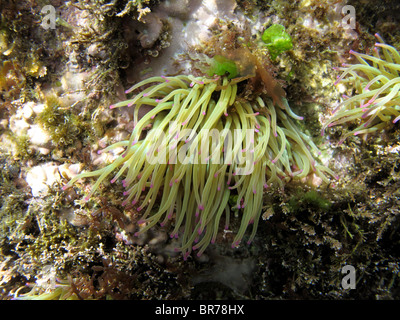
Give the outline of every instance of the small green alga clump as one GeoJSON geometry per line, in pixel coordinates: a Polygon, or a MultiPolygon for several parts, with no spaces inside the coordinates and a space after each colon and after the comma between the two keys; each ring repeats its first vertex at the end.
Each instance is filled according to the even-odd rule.
{"type": "Polygon", "coordinates": [[[227,75],[228,79],[230,79],[235,78],[238,74],[237,66],[236,66],[235,62],[224,57],[220,55],[217,55],[213,57],[208,73],[209,76],[215,76],[213,75],[223,76],[227,75]]]}
{"type": "Polygon", "coordinates": [[[293,45],[291,37],[285,30],[285,26],[278,24],[274,24],[265,30],[262,36],[262,40],[266,45],[269,51],[272,60],[276,59],[278,55],[285,51],[293,49],[293,45]]]}

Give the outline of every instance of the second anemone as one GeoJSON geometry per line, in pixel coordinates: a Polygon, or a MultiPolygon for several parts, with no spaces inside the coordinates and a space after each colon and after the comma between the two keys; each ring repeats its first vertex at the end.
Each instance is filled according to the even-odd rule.
{"type": "Polygon", "coordinates": [[[385,44],[380,35],[375,35],[380,42],[375,44],[373,55],[368,55],[352,51],[349,52],[357,58],[358,63],[352,65],[348,64],[344,64],[339,70],[343,71],[342,75],[338,78],[335,84],[341,82],[355,89],[356,93],[353,97],[344,96],[344,101],[334,110],[334,114],[324,126],[322,133],[324,136],[325,128],[340,124],[350,123],[354,121],[358,122],[358,126],[341,137],[339,143],[342,143],[348,136],[371,133],[382,130],[388,126],[390,122],[395,123],[400,120],[400,53],[392,46],[385,44]]]}

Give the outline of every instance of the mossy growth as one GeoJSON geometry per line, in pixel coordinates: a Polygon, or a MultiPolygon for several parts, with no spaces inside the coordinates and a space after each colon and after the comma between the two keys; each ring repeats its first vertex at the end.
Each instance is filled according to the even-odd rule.
{"type": "Polygon", "coordinates": [[[21,227],[19,221],[24,217],[27,207],[26,200],[28,196],[26,190],[18,188],[14,182],[18,175],[20,170],[18,163],[13,163],[5,158],[1,157],[0,160],[0,240],[7,236],[10,237],[14,237],[18,228],[21,227]]]}
{"type": "Polygon", "coordinates": [[[295,196],[294,196],[289,200],[288,204],[291,211],[297,211],[301,208],[304,208],[304,206],[311,207],[315,210],[316,209],[320,210],[325,211],[329,210],[332,204],[332,203],[321,195],[318,191],[314,190],[310,190],[306,192],[306,193],[295,196]]]}
{"type": "Polygon", "coordinates": [[[5,134],[13,143],[15,145],[14,156],[17,159],[29,159],[33,157],[34,156],[34,152],[30,146],[29,136],[25,134],[19,136],[10,131],[6,131],[5,134]]]}
{"type": "Polygon", "coordinates": [[[279,24],[274,24],[265,30],[262,36],[262,40],[266,45],[268,49],[271,56],[272,60],[276,59],[278,55],[285,51],[290,50],[293,48],[292,38],[286,31],[284,26],[279,24]]]}
{"type": "Polygon", "coordinates": [[[79,138],[82,133],[87,131],[87,126],[80,117],[74,114],[70,108],[63,107],[61,100],[55,95],[50,95],[46,97],[46,106],[42,112],[36,117],[35,122],[39,124],[42,128],[46,130],[50,136],[54,145],[61,147],[62,146],[67,146],[71,145],[79,138]]]}

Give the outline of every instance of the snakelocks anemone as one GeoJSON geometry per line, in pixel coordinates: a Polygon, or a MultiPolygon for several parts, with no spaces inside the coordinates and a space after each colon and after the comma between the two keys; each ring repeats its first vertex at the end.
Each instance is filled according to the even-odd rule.
{"type": "Polygon", "coordinates": [[[263,189],[273,186],[282,186],[292,179],[302,179],[314,173],[329,183],[326,174],[334,176],[331,170],[315,161],[315,156],[319,151],[310,138],[297,128],[296,121],[303,119],[292,112],[284,96],[273,102],[265,93],[251,100],[241,97],[239,86],[246,79],[240,78],[230,79],[226,76],[202,77],[180,75],[168,77],[153,77],[142,81],[126,91],[134,94],[131,99],[114,104],[110,108],[134,107],[134,128],[128,140],[118,142],[100,151],[104,153],[121,146],[125,148],[123,153],[113,162],[101,169],[91,172],[84,172],[70,180],[65,189],[81,178],[98,177],[86,199],[92,195],[103,181],[115,171],[115,175],[111,177],[111,183],[121,182],[125,188],[123,205],[134,205],[141,217],[138,223],[141,227],[136,235],[145,232],[159,222],[162,227],[171,219],[171,237],[180,238],[180,250],[186,260],[192,250],[198,250],[197,254],[201,255],[208,245],[215,242],[220,225],[224,224],[225,230],[229,227],[231,216],[230,196],[237,198],[235,210],[241,211],[241,223],[231,247],[237,247],[242,240],[248,226],[253,225],[247,243],[251,243],[255,235],[263,204],[263,189]],[[139,108],[144,105],[154,107],[139,120],[139,108]]]}
{"type": "Polygon", "coordinates": [[[325,129],[332,126],[357,121],[359,122],[358,127],[342,136],[339,143],[341,143],[350,136],[374,132],[388,127],[390,121],[396,123],[400,118],[400,53],[393,47],[384,43],[380,35],[375,35],[380,42],[376,43],[372,56],[351,51],[349,52],[356,57],[359,63],[354,65],[344,64],[339,70],[344,71],[335,84],[340,82],[350,85],[355,88],[357,94],[352,97],[344,96],[344,100],[334,111],[335,115],[325,124],[322,130],[322,135],[324,135],[325,129]]]}

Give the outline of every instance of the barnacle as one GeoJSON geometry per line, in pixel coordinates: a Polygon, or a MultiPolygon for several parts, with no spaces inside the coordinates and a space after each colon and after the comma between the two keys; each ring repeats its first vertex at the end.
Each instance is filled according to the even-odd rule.
{"type": "Polygon", "coordinates": [[[387,127],[390,121],[396,123],[400,118],[400,53],[393,47],[384,43],[380,36],[377,33],[376,36],[380,42],[375,44],[373,56],[350,51],[357,59],[360,63],[352,65],[344,64],[340,70],[344,71],[334,84],[341,83],[352,85],[355,89],[357,94],[351,97],[344,96],[344,100],[334,111],[335,115],[326,122],[322,130],[324,136],[325,128],[340,124],[349,123],[356,120],[360,122],[358,127],[342,136],[339,143],[341,143],[350,136],[375,132],[383,129],[387,127]],[[382,52],[379,52],[379,47],[382,52]]]}
{"type": "Polygon", "coordinates": [[[125,188],[123,205],[135,205],[138,211],[145,211],[138,222],[142,226],[137,235],[159,223],[163,226],[171,219],[175,227],[169,236],[178,238],[181,234],[181,250],[185,260],[192,250],[200,249],[197,254],[201,255],[210,243],[215,242],[221,221],[225,219],[225,230],[229,227],[231,209],[229,202],[234,194],[236,210],[243,210],[240,226],[231,246],[238,247],[248,226],[252,224],[252,231],[248,239],[249,244],[254,238],[262,209],[263,189],[273,186],[281,186],[293,179],[302,179],[313,173],[330,182],[324,174],[334,175],[331,170],[315,162],[313,153],[320,153],[311,139],[296,127],[295,120],[302,120],[290,108],[285,98],[280,96],[276,107],[268,96],[261,94],[253,100],[242,99],[239,87],[244,78],[229,79],[225,76],[211,78],[181,75],[169,77],[154,77],[144,80],[127,90],[128,94],[142,89],[130,99],[114,104],[111,108],[134,106],[134,128],[129,139],[115,143],[97,152],[102,153],[123,146],[125,151],[113,162],[101,169],[91,172],[84,172],[70,180],[65,189],[81,178],[99,177],[85,200],[89,199],[99,186],[114,170],[119,169],[110,182],[114,183],[124,174],[122,183],[125,188]],[[153,106],[152,110],[139,119],[139,110],[142,105],[153,106]],[[151,129],[146,131],[150,124],[151,129]]]}

